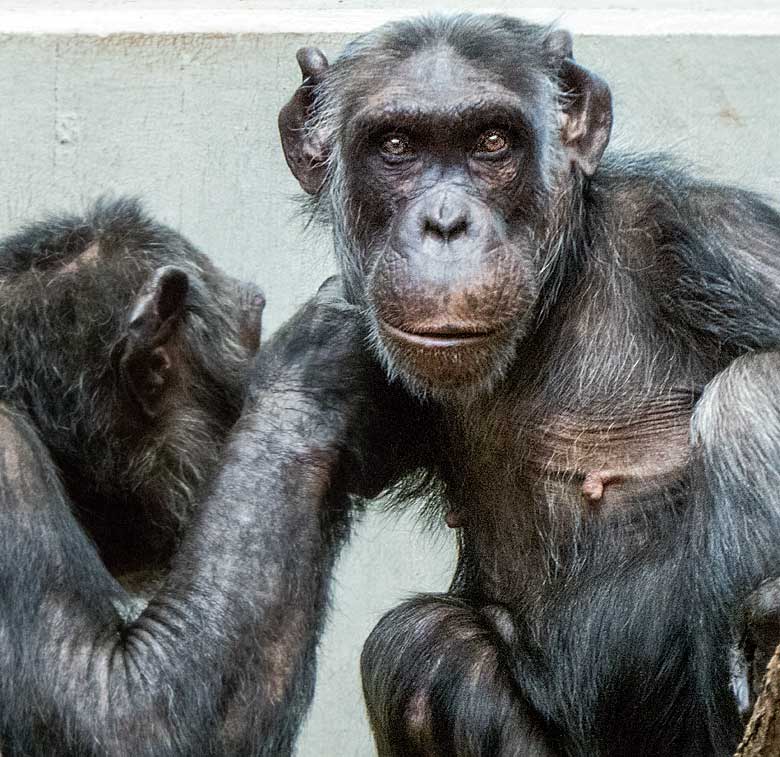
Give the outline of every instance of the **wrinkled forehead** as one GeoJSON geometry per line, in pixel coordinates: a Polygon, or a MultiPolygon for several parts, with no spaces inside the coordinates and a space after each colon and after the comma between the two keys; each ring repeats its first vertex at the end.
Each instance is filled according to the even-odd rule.
{"type": "Polygon", "coordinates": [[[495,72],[466,59],[449,46],[443,44],[416,52],[409,57],[386,66],[381,74],[380,83],[382,91],[397,95],[401,94],[420,103],[434,107],[456,102],[465,95],[478,96],[482,94],[500,94],[506,97],[513,94],[504,84],[495,72]]]}
{"type": "Polygon", "coordinates": [[[375,120],[392,120],[393,115],[454,124],[459,120],[472,118],[476,111],[501,113],[510,120],[515,118],[531,125],[536,121],[546,90],[546,79],[539,69],[527,66],[498,66],[495,62],[470,60],[446,43],[420,49],[407,57],[391,59],[380,57],[369,71],[365,69],[354,80],[359,86],[346,101],[348,110],[345,121],[351,125],[349,131],[359,131],[375,120]]]}
{"type": "Polygon", "coordinates": [[[479,104],[518,111],[530,118],[545,105],[544,98],[550,93],[549,80],[541,68],[530,65],[513,65],[504,58],[500,61],[489,59],[470,60],[445,42],[419,49],[407,57],[393,56],[378,56],[369,68],[363,60],[360,75],[351,77],[354,87],[344,102],[347,112],[343,114],[347,120],[359,118],[372,112],[386,110],[396,104],[402,104],[404,109],[414,108],[420,116],[428,114],[439,117],[450,115],[455,117],[479,104]]]}

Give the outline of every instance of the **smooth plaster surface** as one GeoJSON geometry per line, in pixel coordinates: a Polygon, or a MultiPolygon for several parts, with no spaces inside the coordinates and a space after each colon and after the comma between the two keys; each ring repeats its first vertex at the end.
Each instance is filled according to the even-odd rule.
{"type": "MultiPolygon", "coordinates": [[[[305,234],[295,200],[298,191],[280,155],[275,124],[277,111],[299,80],[293,52],[303,44],[319,44],[332,56],[346,40],[341,34],[324,37],[293,35],[208,36],[0,36],[0,234],[51,209],[74,210],[102,192],[138,194],[156,215],[185,233],[229,272],[260,281],[268,296],[266,327],[271,331],[301,303],[333,268],[326,235],[305,234]]],[[[615,144],[641,149],[670,150],[709,176],[750,186],[780,199],[780,86],[780,38],[700,37],[649,38],[589,37],[576,39],[578,60],[600,72],[612,85],[616,113],[615,144]]],[[[446,589],[454,546],[450,533],[424,534],[411,516],[396,518],[372,511],[359,527],[337,570],[330,625],[322,646],[317,695],[298,750],[303,757],[355,757],[374,754],[365,724],[356,663],[363,640],[382,612],[413,591],[446,589]]]]}

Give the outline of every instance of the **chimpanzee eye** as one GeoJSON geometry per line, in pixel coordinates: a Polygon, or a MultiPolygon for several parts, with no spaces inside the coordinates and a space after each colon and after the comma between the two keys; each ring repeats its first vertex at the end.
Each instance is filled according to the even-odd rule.
{"type": "Polygon", "coordinates": [[[497,130],[488,130],[481,135],[474,150],[475,154],[487,156],[495,156],[503,152],[509,145],[509,140],[507,136],[504,132],[497,130]]]}
{"type": "Polygon", "coordinates": [[[412,157],[415,154],[408,138],[401,134],[393,133],[384,137],[381,147],[381,153],[386,159],[395,160],[412,157]]]}

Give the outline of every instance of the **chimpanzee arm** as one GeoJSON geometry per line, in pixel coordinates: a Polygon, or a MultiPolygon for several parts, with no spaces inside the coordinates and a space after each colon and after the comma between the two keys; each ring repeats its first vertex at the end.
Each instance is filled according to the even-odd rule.
{"type": "Polygon", "coordinates": [[[384,757],[427,757],[431,755],[448,755],[452,757],[508,757],[513,754],[528,757],[552,757],[560,753],[549,736],[540,717],[533,711],[513,682],[505,648],[514,633],[513,621],[502,607],[490,606],[477,610],[464,601],[442,595],[419,595],[388,612],[370,634],[361,655],[361,672],[367,708],[379,756],[384,757]]]}
{"type": "Polygon", "coordinates": [[[121,609],[128,598],[107,572],[95,550],[75,521],[51,460],[28,420],[4,407],[0,416],[0,663],[0,733],[3,755],[145,755],[288,754],[312,688],[314,647],[321,623],[328,573],[348,512],[330,489],[330,474],[338,465],[356,389],[345,366],[351,337],[344,323],[333,323],[330,332],[338,338],[288,329],[262,365],[261,384],[228,445],[226,463],[187,534],[164,586],[137,620],[124,621],[121,609]],[[235,691],[250,699],[236,709],[235,691]],[[338,374],[338,391],[329,392],[338,374]]]}
{"type": "MultiPolygon", "coordinates": [[[[719,675],[711,660],[732,657],[732,638],[740,639],[741,653],[751,666],[747,680],[760,686],[764,665],[780,640],[776,618],[780,608],[771,609],[772,593],[750,595],[764,581],[780,576],[780,506],[776,479],[780,450],[780,428],[776,405],[780,372],[780,214],[754,194],[729,188],[705,187],[691,193],[688,206],[667,229],[668,241],[663,245],[661,265],[674,260],[674,279],[655,293],[667,312],[672,334],[689,338],[693,357],[714,363],[719,372],[702,390],[692,424],[693,455],[690,472],[694,523],[686,530],[696,535],[698,560],[712,567],[701,572],[704,596],[700,607],[726,609],[715,621],[728,617],[731,622],[712,635],[723,648],[715,650],[705,648],[697,668],[703,690],[725,690],[724,682],[708,676],[719,675]]],[[[713,722],[732,723],[734,706],[724,698],[725,708],[713,722]]],[[[716,622],[702,624],[714,629],[716,622]]]]}
{"type": "Polygon", "coordinates": [[[719,353],[722,368],[743,352],[780,347],[780,214],[759,196],[732,188],[705,185],[692,188],[687,199],[687,207],[674,209],[661,225],[662,230],[660,269],[673,271],[671,280],[655,275],[653,281],[661,285],[656,293],[659,301],[671,316],[670,322],[676,330],[684,323],[691,329],[693,349],[710,354],[719,353]]]}

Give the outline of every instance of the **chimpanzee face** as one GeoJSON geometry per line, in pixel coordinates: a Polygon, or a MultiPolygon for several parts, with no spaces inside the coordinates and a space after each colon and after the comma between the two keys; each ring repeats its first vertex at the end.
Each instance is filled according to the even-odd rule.
{"type": "Polygon", "coordinates": [[[365,306],[376,350],[391,374],[400,376],[415,392],[442,397],[486,391],[506,370],[534,319],[544,263],[542,254],[556,200],[577,172],[592,173],[606,143],[611,119],[608,88],[571,61],[571,38],[563,32],[539,34],[532,49],[519,50],[512,34],[505,36],[494,61],[478,43],[462,50],[452,41],[420,42],[418,46],[388,34],[387,50],[373,46],[371,58],[347,54],[331,70],[320,52],[309,48],[298,53],[305,82],[279,117],[288,164],[308,192],[328,198],[349,293],[365,306]],[[593,102],[599,103],[600,139],[592,134],[593,102]],[[570,82],[573,94],[561,95],[560,81],[570,82]],[[307,128],[293,131],[302,118],[307,128]]]}
{"type": "Polygon", "coordinates": [[[525,101],[488,72],[478,70],[450,50],[426,50],[398,64],[380,86],[381,97],[368,95],[357,107],[346,128],[344,153],[351,155],[345,171],[346,194],[351,198],[351,225],[357,234],[364,293],[379,352],[392,373],[398,373],[417,389],[437,394],[483,386],[501,374],[512,358],[518,338],[525,333],[536,297],[534,218],[538,213],[541,177],[539,133],[533,114],[524,112],[525,101]]]}

